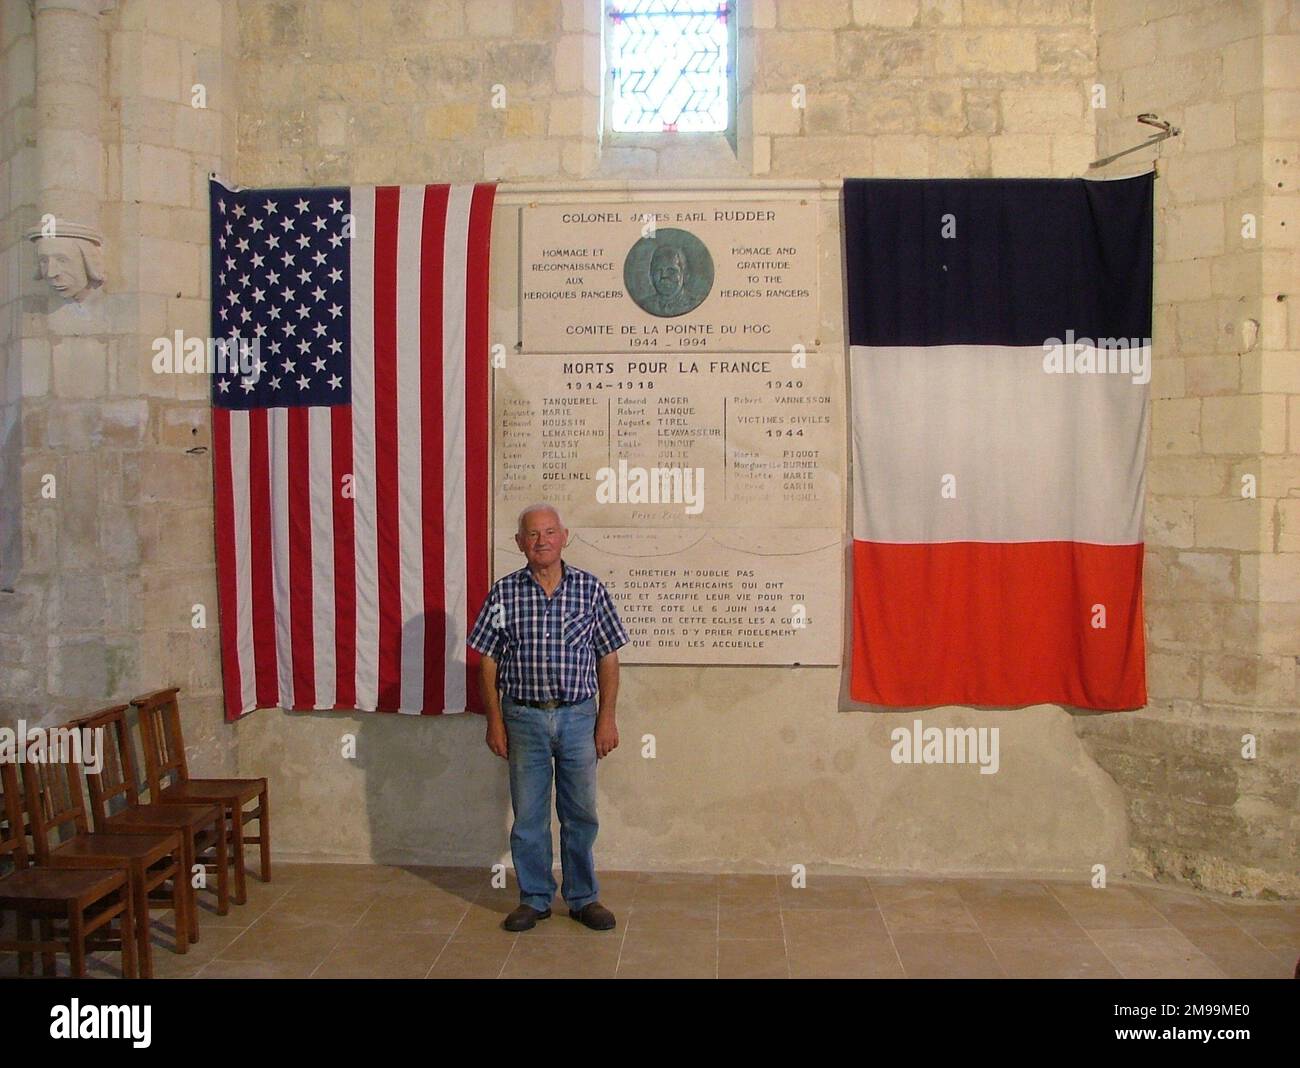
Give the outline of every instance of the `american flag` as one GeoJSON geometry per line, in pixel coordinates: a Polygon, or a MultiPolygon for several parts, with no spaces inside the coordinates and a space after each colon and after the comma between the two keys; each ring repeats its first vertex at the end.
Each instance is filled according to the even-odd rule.
{"type": "Polygon", "coordinates": [[[488,261],[494,186],[489,184],[289,189],[233,189],[213,180],[210,190],[213,337],[238,339],[253,361],[212,371],[216,548],[226,717],[233,720],[257,707],[442,713],[477,706],[466,635],[488,591],[488,261]]]}

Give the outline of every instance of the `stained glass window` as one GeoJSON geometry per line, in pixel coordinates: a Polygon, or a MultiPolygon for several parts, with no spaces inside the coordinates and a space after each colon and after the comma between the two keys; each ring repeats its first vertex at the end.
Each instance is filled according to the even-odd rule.
{"type": "Polygon", "coordinates": [[[729,128],[733,58],[730,53],[730,22],[734,17],[734,3],[717,0],[606,0],[609,119],[615,132],[719,132],[729,128]]]}

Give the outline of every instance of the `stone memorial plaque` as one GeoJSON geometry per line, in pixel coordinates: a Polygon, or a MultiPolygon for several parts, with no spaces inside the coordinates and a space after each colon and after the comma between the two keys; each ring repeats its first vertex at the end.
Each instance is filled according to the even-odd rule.
{"type": "Polygon", "coordinates": [[[521,210],[519,257],[519,351],[526,353],[677,352],[790,352],[796,344],[810,350],[818,345],[818,204],[807,201],[644,202],[583,205],[530,204],[521,210]]]}

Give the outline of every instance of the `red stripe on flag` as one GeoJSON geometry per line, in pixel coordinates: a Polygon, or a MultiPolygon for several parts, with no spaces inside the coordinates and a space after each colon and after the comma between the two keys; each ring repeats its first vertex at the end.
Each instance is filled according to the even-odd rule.
{"type": "Polygon", "coordinates": [[[249,474],[250,560],[253,642],[255,666],[255,699],[258,707],[277,707],[280,703],[276,646],[276,608],[273,575],[273,544],[271,524],[271,501],[268,414],[267,409],[251,409],[248,413],[249,443],[249,474]]]}
{"type": "MultiPolygon", "coordinates": [[[[488,298],[489,284],[489,247],[495,184],[481,183],[475,186],[471,207],[467,248],[465,417],[466,439],[466,536],[467,616],[472,625],[487,598],[490,546],[488,526],[489,508],[490,458],[488,298]]],[[[480,654],[466,646],[466,699],[469,710],[483,712],[477,683],[480,654]]]]}
{"type": "Polygon", "coordinates": [[[854,700],[894,707],[949,705],[989,706],[988,694],[1004,695],[997,707],[1050,703],[1109,710],[1136,709],[1146,704],[1142,599],[1143,545],[1099,545],[1073,542],[900,544],[854,541],[852,682],[849,690],[854,700]],[[1105,608],[1105,628],[1094,627],[1095,605],[1105,608]]]}
{"type": "Polygon", "coordinates": [[[226,721],[234,721],[241,715],[243,704],[242,683],[238,653],[238,606],[233,498],[230,445],[230,410],[214,406],[212,415],[215,549],[217,565],[220,639],[225,715],[226,721]]]}
{"type": "Polygon", "coordinates": [[[424,714],[434,714],[443,712],[446,663],[445,526],[443,456],[443,399],[444,377],[443,346],[443,294],[446,217],[449,189],[447,185],[432,185],[425,188],[421,242],[421,277],[420,281],[421,411],[422,531],[424,626],[424,714]]]}
{"type": "Polygon", "coordinates": [[[349,496],[344,495],[345,479],[349,487],[354,486],[352,423],[351,406],[336,406],[331,409],[332,486],[335,624],[336,708],[352,709],[356,706],[356,585],[354,489],[349,489],[349,496]]]}
{"type": "Polygon", "coordinates": [[[289,407],[288,412],[288,515],[291,643],[294,704],[296,709],[313,709],[316,701],[313,628],[313,552],[311,522],[309,427],[309,410],[304,407],[289,407]]]}
{"type": "Polygon", "coordinates": [[[379,622],[377,711],[397,711],[401,704],[401,663],[402,613],[400,579],[400,553],[397,421],[397,272],[399,189],[391,186],[375,189],[374,307],[374,388],[376,524],[379,622]]]}

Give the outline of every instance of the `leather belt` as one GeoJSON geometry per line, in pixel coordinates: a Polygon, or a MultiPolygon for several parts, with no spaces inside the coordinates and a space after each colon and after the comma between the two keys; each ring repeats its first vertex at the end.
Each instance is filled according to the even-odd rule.
{"type": "Polygon", "coordinates": [[[517,704],[544,710],[552,710],[560,706],[565,703],[559,700],[541,701],[537,701],[525,700],[512,697],[509,699],[517,704]]]}

